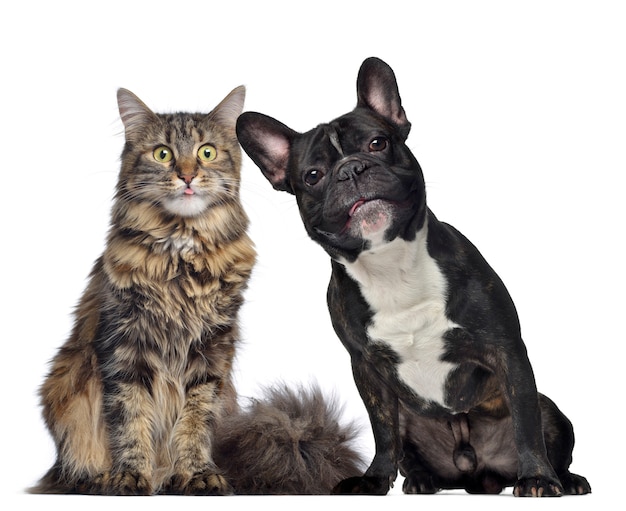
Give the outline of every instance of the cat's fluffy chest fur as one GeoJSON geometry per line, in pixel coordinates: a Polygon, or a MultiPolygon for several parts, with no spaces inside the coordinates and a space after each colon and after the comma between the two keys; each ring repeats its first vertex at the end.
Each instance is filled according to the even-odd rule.
{"type": "MultiPolygon", "coordinates": [[[[237,328],[237,312],[242,302],[242,295],[254,264],[255,254],[252,243],[245,231],[245,213],[234,206],[223,212],[208,211],[202,219],[188,219],[162,220],[158,230],[143,224],[138,230],[138,219],[143,215],[152,219],[157,212],[150,214],[142,208],[130,216],[135,228],[122,221],[112,228],[108,248],[103,256],[104,268],[112,289],[108,299],[113,301],[112,309],[118,312],[125,309],[148,338],[139,339],[156,374],[168,375],[173,384],[185,386],[195,373],[215,364],[224,366],[214,372],[228,371],[233,348],[226,348],[225,362],[213,351],[209,357],[202,356],[217,331],[237,328]],[[222,230],[234,239],[222,239],[217,233],[222,230]],[[194,369],[194,353],[200,357],[199,367],[194,369]]],[[[132,338],[132,346],[136,349],[136,339],[132,338]]],[[[127,329],[132,327],[125,323],[121,327],[127,329]]]]}

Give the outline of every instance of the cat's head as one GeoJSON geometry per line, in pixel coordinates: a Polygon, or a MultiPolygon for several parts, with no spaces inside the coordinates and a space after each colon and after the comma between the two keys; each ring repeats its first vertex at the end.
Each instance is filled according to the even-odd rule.
{"type": "Polygon", "coordinates": [[[179,113],[167,114],[155,114],[136,95],[125,89],[119,89],[117,95],[119,111],[125,130],[126,143],[124,148],[117,197],[121,202],[150,204],[159,208],[166,214],[183,217],[195,217],[201,215],[210,207],[239,200],[241,153],[235,132],[236,121],[243,108],[245,88],[241,86],[234,89],[208,114],[179,113]]]}

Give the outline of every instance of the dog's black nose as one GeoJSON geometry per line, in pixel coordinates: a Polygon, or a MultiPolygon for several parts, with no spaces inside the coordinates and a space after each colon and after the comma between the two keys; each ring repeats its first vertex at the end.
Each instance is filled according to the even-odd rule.
{"type": "Polygon", "coordinates": [[[356,160],[350,160],[342,164],[338,170],[337,177],[339,181],[343,181],[348,180],[362,173],[366,169],[366,165],[363,161],[354,159],[356,160]]]}

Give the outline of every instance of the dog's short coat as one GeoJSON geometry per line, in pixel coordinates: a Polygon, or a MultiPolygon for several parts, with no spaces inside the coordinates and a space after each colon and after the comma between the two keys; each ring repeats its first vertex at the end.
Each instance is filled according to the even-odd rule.
{"type": "Polygon", "coordinates": [[[376,455],[364,476],[343,480],[336,488],[337,493],[387,493],[400,468],[406,493],[430,493],[446,488],[463,488],[469,492],[496,493],[513,484],[515,496],[551,496],[591,492],[587,479],[569,472],[574,439],[571,423],[548,398],[538,393],[521,334],[516,309],[504,285],[473,244],[451,226],[439,221],[426,205],[425,182],[419,164],[405,144],[410,129],[392,69],[376,57],[364,61],[357,79],[358,106],[351,112],[301,135],[266,115],[248,112],[239,117],[237,131],[241,145],[276,189],[295,194],[306,231],[332,257],[332,274],[327,296],[333,327],[351,356],[354,378],[370,417],[376,444],[376,455]]]}

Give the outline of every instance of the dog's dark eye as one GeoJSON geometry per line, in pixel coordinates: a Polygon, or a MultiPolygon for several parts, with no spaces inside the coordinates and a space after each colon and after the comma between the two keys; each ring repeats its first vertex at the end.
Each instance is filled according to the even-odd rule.
{"type": "Polygon", "coordinates": [[[307,171],[304,176],[304,180],[307,185],[313,186],[321,181],[325,174],[320,170],[316,169],[312,169],[307,171]]]}
{"type": "Polygon", "coordinates": [[[372,152],[377,152],[382,151],[387,148],[388,144],[388,140],[384,137],[376,137],[370,142],[369,146],[369,150],[372,152]]]}

